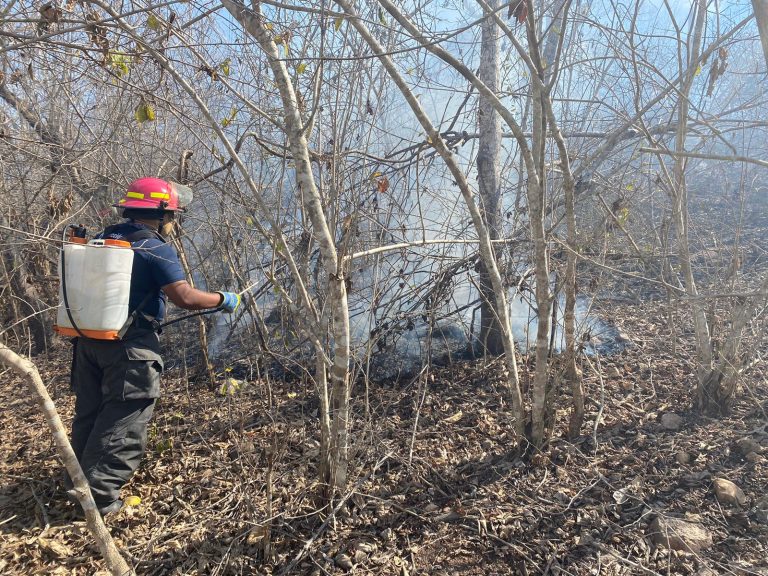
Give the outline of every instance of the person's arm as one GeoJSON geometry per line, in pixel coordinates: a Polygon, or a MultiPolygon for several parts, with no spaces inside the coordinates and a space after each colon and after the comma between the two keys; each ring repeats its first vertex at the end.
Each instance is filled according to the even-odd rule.
{"type": "Polygon", "coordinates": [[[196,310],[216,308],[222,304],[223,296],[217,292],[207,292],[193,288],[187,281],[183,280],[162,286],[162,290],[175,305],[181,308],[189,310],[196,310]]]}
{"type": "Polygon", "coordinates": [[[170,245],[159,243],[151,247],[146,254],[151,266],[153,277],[170,300],[178,307],[189,310],[201,310],[218,308],[227,313],[233,313],[239,306],[241,299],[239,294],[228,292],[208,292],[193,288],[185,279],[184,273],[175,250],[170,245]]]}

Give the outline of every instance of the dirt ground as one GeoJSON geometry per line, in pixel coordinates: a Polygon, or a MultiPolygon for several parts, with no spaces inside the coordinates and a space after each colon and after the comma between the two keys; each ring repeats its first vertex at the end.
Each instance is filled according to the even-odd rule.
{"type": "MultiPolygon", "coordinates": [[[[589,411],[580,438],[568,443],[559,427],[547,452],[525,462],[518,457],[506,406],[501,362],[473,361],[435,369],[414,380],[387,384],[357,383],[353,391],[354,420],[349,489],[333,515],[316,505],[318,443],[317,406],[314,390],[299,379],[289,382],[249,377],[249,367],[235,364],[221,374],[222,382],[237,378],[228,391],[187,383],[179,369],[171,369],[164,379],[164,394],[150,428],[148,455],[123,494],[139,496],[142,502],[109,518],[108,526],[141,575],[328,574],[414,575],[559,574],[768,574],[768,524],[760,507],[768,492],[768,387],[765,363],[757,363],[744,375],[736,409],[721,420],[702,417],[690,409],[695,378],[684,326],[673,339],[661,305],[652,303],[613,309],[611,317],[634,344],[619,354],[582,360],[589,411]],[[712,542],[694,550],[671,550],[659,542],[659,519],[683,518],[707,533],[712,542]],[[734,482],[746,495],[742,505],[719,502],[713,488],[720,477],[734,482]]],[[[0,379],[2,446],[0,450],[0,573],[7,575],[91,575],[105,568],[93,543],[61,488],[61,469],[49,432],[22,382],[6,369],[0,379]]],[[[68,392],[67,345],[62,342],[56,353],[38,364],[66,424],[72,418],[72,399],[68,392]]],[[[568,399],[563,392],[557,422],[562,428],[568,419],[568,399]]]]}

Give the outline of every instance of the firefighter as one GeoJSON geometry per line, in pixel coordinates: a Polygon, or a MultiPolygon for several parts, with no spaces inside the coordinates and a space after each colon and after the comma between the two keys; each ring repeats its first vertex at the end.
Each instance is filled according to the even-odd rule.
{"type": "MultiPolygon", "coordinates": [[[[129,327],[120,340],[100,340],[80,337],[75,339],[71,378],[76,399],[71,438],[73,449],[88,480],[96,505],[103,517],[122,508],[119,492],[138,466],[146,447],[147,426],[160,393],[160,376],[163,370],[158,331],[165,314],[167,299],[188,311],[217,308],[232,314],[240,304],[240,295],[229,292],[208,292],[195,289],[187,283],[175,249],[167,241],[177,216],[193,199],[189,188],[157,178],[146,177],[133,181],[116,207],[122,210],[123,222],[107,228],[96,237],[130,241],[134,252],[129,304],[129,327]]],[[[67,478],[67,488],[72,489],[71,479],[67,478]]]]}

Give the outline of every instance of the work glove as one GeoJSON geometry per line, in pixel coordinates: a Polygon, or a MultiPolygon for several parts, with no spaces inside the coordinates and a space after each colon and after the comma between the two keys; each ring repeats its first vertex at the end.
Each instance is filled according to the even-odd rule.
{"type": "Polygon", "coordinates": [[[238,294],[230,292],[224,292],[220,291],[216,292],[222,296],[222,300],[219,305],[219,308],[223,311],[230,313],[234,313],[240,304],[241,300],[241,296],[238,294]]]}

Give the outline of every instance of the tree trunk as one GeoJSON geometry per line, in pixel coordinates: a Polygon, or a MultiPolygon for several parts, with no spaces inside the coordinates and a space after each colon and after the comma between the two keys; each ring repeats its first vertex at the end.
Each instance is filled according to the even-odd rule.
{"type": "MultiPolygon", "coordinates": [[[[564,382],[570,385],[572,396],[572,413],[569,421],[568,436],[573,439],[578,436],[584,419],[584,395],[582,379],[576,365],[577,348],[576,335],[576,292],[577,234],[575,214],[575,184],[566,144],[558,125],[552,106],[551,92],[547,91],[542,100],[550,131],[558,149],[562,172],[566,229],[566,243],[568,248],[566,256],[566,268],[564,276],[565,305],[563,316],[565,348],[562,352],[564,365],[563,376],[564,382]]],[[[562,0],[557,0],[552,7],[552,20],[549,26],[544,48],[545,76],[545,85],[551,86],[557,65],[558,47],[561,47],[565,34],[569,4],[562,0]]],[[[547,409],[553,410],[554,406],[547,409]]]]}
{"type": "MultiPolygon", "coordinates": [[[[711,335],[705,309],[701,299],[697,298],[698,292],[693,273],[689,241],[689,227],[688,200],[686,174],[686,157],[677,154],[674,158],[672,177],[672,219],[675,231],[679,265],[687,295],[691,296],[691,308],[693,319],[698,365],[698,382],[697,393],[701,407],[705,392],[705,386],[709,379],[713,368],[713,355],[711,335]]],[[[680,89],[678,111],[678,122],[675,140],[675,150],[680,153],[685,151],[689,105],[689,94],[695,77],[694,64],[698,60],[707,11],[707,0],[699,0],[692,29],[692,36],[688,57],[684,63],[686,65],[685,78],[680,89]]]]}
{"type": "MultiPolygon", "coordinates": [[[[43,353],[46,349],[50,334],[50,328],[47,323],[45,316],[38,308],[42,300],[35,285],[31,280],[31,276],[23,255],[12,245],[9,250],[3,255],[5,266],[10,276],[12,290],[20,303],[19,309],[24,318],[24,322],[28,327],[30,338],[30,352],[32,356],[43,353]]],[[[21,319],[16,317],[16,321],[21,319]]]]}
{"type": "Polygon", "coordinates": [[[734,304],[730,314],[731,326],[727,337],[722,344],[718,353],[716,362],[709,374],[706,375],[700,387],[697,403],[703,412],[713,415],[720,415],[727,414],[733,406],[739,374],[749,354],[743,354],[740,347],[747,326],[754,316],[755,311],[765,307],[768,303],[768,275],[764,279],[756,296],[738,298],[734,304]]]}
{"type": "Polygon", "coordinates": [[[116,576],[122,576],[134,574],[118,550],[107,529],[93,499],[88,482],[70,445],[65,428],[34,364],[16,354],[4,345],[0,343],[0,362],[6,365],[26,380],[30,391],[37,401],[54,438],[60,457],[73,481],[76,495],[85,513],[87,526],[93,537],[112,574],[116,576]]]}
{"type": "Polygon", "coordinates": [[[340,273],[335,275],[330,273],[330,289],[329,306],[333,314],[332,323],[332,332],[334,344],[333,363],[330,370],[332,389],[332,429],[330,453],[332,460],[331,474],[329,484],[331,488],[339,491],[345,489],[347,483],[349,443],[348,439],[349,429],[349,411],[350,389],[349,379],[350,347],[350,330],[347,295],[345,281],[340,273]]]}
{"type": "MultiPolygon", "coordinates": [[[[501,224],[499,167],[501,144],[501,124],[500,117],[488,100],[481,95],[478,102],[478,127],[479,137],[478,152],[476,160],[481,214],[491,241],[501,238],[501,224]]],[[[498,355],[504,352],[501,328],[494,304],[493,285],[486,266],[481,261],[480,270],[481,316],[480,337],[480,347],[484,354],[498,355]]],[[[488,18],[482,22],[480,61],[478,77],[494,93],[498,92],[499,58],[499,30],[493,19],[488,18]]],[[[499,0],[489,0],[488,4],[493,9],[498,8],[499,0]]],[[[500,251],[494,246],[494,254],[498,264],[500,251]]]]}
{"type": "Polygon", "coordinates": [[[543,177],[544,155],[544,141],[546,137],[546,124],[542,102],[543,94],[540,84],[535,81],[532,85],[532,108],[533,114],[532,137],[532,146],[539,176],[538,182],[528,181],[527,192],[531,238],[533,243],[533,262],[535,274],[535,289],[537,313],[537,328],[535,354],[535,369],[532,394],[531,429],[531,442],[536,449],[543,449],[549,432],[545,429],[547,409],[547,393],[549,369],[549,339],[552,300],[549,276],[549,259],[546,230],[544,225],[545,181],[543,177]]]}
{"type": "Polygon", "coordinates": [[[314,378],[319,398],[320,409],[319,414],[320,436],[320,451],[318,469],[319,477],[322,482],[328,482],[332,475],[331,448],[331,422],[330,397],[325,359],[319,353],[315,359],[315,376],[314,378]]]}
{"type": "MultiPolygon", "coordinates": [[[[308,146],[296,93],[285,64],[278,51],[271,32],[265,29],[260,15],[235,2],[224,0],[224,5],[231,13],[257,41],[266,55],[282,100],[286,133],[295,166],[297,184],[303,194],[308,213],[319,248],[324,271],[327,276],[328,290],[326,308],[331,317],[330,327],[333,345],[332,365],[330,369],[331,383],[330,405],[333,411],[331,417],[332,428],[328,455],[321,455],[321,459],[328,459],[330,465],[329,476],[320,479],[327,484],[330,496],[346,487],[348,451],[349,374],[350,352],[349,316],[346,287],[342,260],[338,256],[334,240],[327,222],[320,193],[316,185],[310,161],[308,146]]],[[[317,349],[316,353],[325,358],[325,349],[317,349]]],[[[324,338],[319,333],[316,342],[324,342],[324,338]]]]}
{"type": "MultiPolygon", "coordinates": [[[[203,316],[199,316],[197,320],[199,341],[202,355],[201,365],[207,377],[210,389],[215,389],[216,385],[216,376],[213,364],[210,360],[206,324],[203,316]]],[[[181,238],[174,234],[173,243],[177,250],[188,283],[194,288],[195,284],[191,269],[181,238]]]]}
{"type": "Polygon", "coordinates": [[[753,9],[757,23],[765,60],[768,66],[768,0],[752,0],[753,9]]]}
{"type": "MultiPolygon", "coordinates": [[[[216,376],[213,364],[210,360],[206,322],[203,316],[199,316],[197,320],[199,340],[202,356],[201,366],[206,374],[210,388],[213,390],[216,386],[216,376]]],[[[188,283],[194,288],[195,284],[188,258],[181,238],[179,234],[180,228],[176,227],[174,231],[173,243],[177,250],[188,283]]],[[[192,150],[185,149],[181,152],[177,173],[177,179],[180,184],[189,184],[189,160],[193,153],[192,150]]]]}

